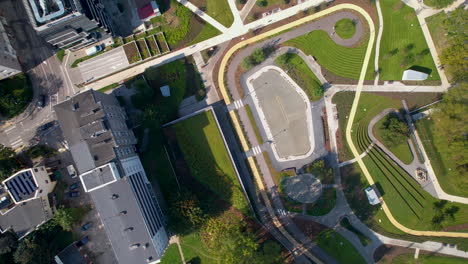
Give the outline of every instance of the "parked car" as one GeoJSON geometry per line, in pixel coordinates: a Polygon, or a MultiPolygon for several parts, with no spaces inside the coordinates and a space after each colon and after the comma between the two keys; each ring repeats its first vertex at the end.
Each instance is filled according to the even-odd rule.
{"type": "Polygon", "coordinates": [[[99,45],[95,45],[97,46],[94,46],[85,50],[86,55],[89,56],[93,55],[103,50],[103,47],[99,45]]]}
{"type": "Polygon", "coordinates": [[[75,169],[73,165],[72,164],[68,166],[67,165],[67,170],[69,174],[71,177],[72,178],[76,178],[77,176],[76,170],[75,169]]]}
{"type": "Polygon", "coordinates": [[[84,231],[88,230],[92,225],[92,224],[93,223],[89,222],[87,223],[81,227],[81,230],[84,231]]]}
{"type": "Polygon", "coordinates": [[[78,241],[76,242],[76,246],[79,247],[80,247],[88,243],[89,242],[89,238],[90,237],[86,236],[84,237],[78,241]]]}
{"type": "Polygon", "coordinates": [[[55,121],[51,121],[51,122],[46,123],[38,127],[38,129],[36,130],[40,131],[38,132],[45,131],[50,128],[54,126],[55,125],[55,121]]]}
{"type": "Polygon", "coordinates": [[[70,198],[74,198],[80,196],[80,192],[78,191],[70,191],[72,192],[68,192],[68,197],[70,198]]]}
{"type": "Polygon", "coordinates": [[[80,182],[76,182],[74,183],[69,186],[69,190],[71,190],[71,191],[79,188],[80,186],[80,182]]]}
{"type": "Polygon", "coordinates": [[[46,96],[42,94],[43,95],[39,95],[37,103],[37,107],[41,109],[42,108],[45,106],[46,102],[46,96]]]}

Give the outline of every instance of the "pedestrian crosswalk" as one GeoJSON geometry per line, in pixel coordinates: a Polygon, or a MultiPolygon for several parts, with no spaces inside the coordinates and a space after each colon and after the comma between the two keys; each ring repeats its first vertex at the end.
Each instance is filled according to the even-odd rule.
{"type": "Polygon", "coordinates": [[[238,109],[243,107],[244,105],[243,101],[240,99],[235,101],[234,102],[234,109],[238,109]]]}
{"type": "Polygon", "coordinates": [[[10,141],[11,142],[10,145],[11,143],[11,148],[15,149],[21,147],[23,144],[22,138],[19,136],[15,138],[10,141]]]}
{"type": "Polygon", "coordinates": [[[251,149],[252,155],[253,156],[260,155],[258,154],[262,153],[262,151],[260,147],[261,146],[257,146],[251,149]]]}

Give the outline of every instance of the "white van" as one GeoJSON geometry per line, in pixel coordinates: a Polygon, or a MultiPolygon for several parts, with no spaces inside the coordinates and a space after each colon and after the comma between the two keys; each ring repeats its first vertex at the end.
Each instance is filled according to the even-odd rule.
{"type": "Polygon", "coordinates": [[[72,178],[76,178],[77,176],[76,170],[75,169],[73,165],[69,165],[68,167],[67,165],[67,170],[69,174],[71,177],[72,178]]]}
{"type": "Polygon", "coordinates": [[[102,51],[103,49],[101,45],[97,45],[95,46],[94,46],[85,50],[85,52],[87,55],[88,56],[95,54],[98,52],[102,51]]]}

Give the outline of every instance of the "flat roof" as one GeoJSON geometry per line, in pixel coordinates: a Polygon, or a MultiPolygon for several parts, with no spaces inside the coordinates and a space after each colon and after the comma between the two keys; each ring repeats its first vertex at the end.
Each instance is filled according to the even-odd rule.
{"type": "Polygon", "coordinates": [[[127,178],[123,178],[104,186],[95,191],[90,192],[96,208],[99,211],[100,217],[119,263],[146,263],[156,261],[159,257],[155,248],[144,221],[134,194],[127,178]],[[147,261],[150,257],[151,261],[147,261]]]}
{"type": "Polygon", "coordinates": [[[13,175],[4,181],[3,182],[10,194],[16,202],[16,203],[33,198],[35,197],[38,187],[34,178],[32,169],[26,169],[28,170],[23,170],[13,175]]]}
{"type": "Polygon", "coordinates": [[[10,210],[5,214],[0,216],[0,227],[2,231],[12,228],[17,235],[20,238],[26,235],[40,225],[52,217],[42,203],[41,199],[34,199],[15,206],[14,208],[10,210]]]}
{"type": "Polygon", "coordinates": [[[84,189],[88,192],[101,187],[105,185],[113,182],[120,178],[120,175],[114,163],[110,163],[105,165],[91,170],[85,173],[80,175],[80,178],[83,185],[84,189]]]}

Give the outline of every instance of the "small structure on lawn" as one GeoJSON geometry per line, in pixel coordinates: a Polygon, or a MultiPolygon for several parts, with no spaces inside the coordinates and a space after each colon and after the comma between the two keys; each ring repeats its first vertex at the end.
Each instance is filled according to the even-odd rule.
{"type": "Polygon", "coordinates": [[[370,186],[365,189],[365,191],[366,195],[370,204],[373,205],[379,204],[380,202],[376,193],[374,189],[370,186]]]}
{"type": "Polygon", "coordinates": [[[414,70],[408,69],[403,72],[402,80],[405,81],[420,81],[425,80],[427,79],[429,75],[426,73],[414,70]]]}
{"type": "Polygon", "coordinates": [[[160,87],[161,94],[165,97],[169,97],[170,95],[170,87],[167,85],[160,87]]]}
{"type": "Polygon", "coordinates": [[[422,168],[418,167],[416,170],[416,173],[417,179],[424,182],[427,181],[427,171],[422,168]]]}

